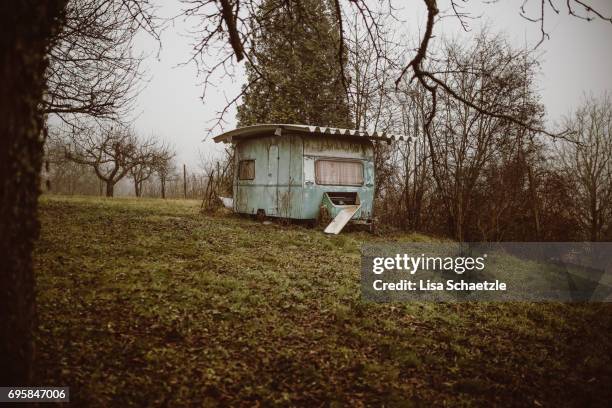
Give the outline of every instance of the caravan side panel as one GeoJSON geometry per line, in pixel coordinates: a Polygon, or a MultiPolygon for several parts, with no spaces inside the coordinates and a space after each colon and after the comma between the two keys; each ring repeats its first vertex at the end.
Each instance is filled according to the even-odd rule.
{"type": "Polygon", "coordinates": [[[361,208],[353,218],[367,220],[372,218],[374,183],[374,155],[372,143],[368,140],[328,137],[323,136],[319,137],[304,138],[303,169],[304,178],[303,199],[303,218],[315,219],[318,215],[324,192],[357,192],[360,198],[361,208]],[[318,160],[359,161],[363,167],[363,184],[359,186],[343,185],[329,185],[317,184],[315,172],[316,163],[318,160]]]}

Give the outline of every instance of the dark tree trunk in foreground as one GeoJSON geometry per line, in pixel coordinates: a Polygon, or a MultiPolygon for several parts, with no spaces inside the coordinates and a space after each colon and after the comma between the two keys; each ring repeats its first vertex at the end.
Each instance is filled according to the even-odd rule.
{"type": "Polygon", "coordinates": [[[39,231],[37,216],[37,203],[43,151],[42,131],[43,118],[39,110],[45,85],[44,74],[48,62],[46,56],[51,36],[59,24],[64,4],[63,0],[26,0],[0,2],[0,25],[3,31],[0,40],[0,161],[0,386],[28,384],[31,379],[33,355],[33,331],[36,326],[34,279],[32,267],[32,250],[39,231]]]}

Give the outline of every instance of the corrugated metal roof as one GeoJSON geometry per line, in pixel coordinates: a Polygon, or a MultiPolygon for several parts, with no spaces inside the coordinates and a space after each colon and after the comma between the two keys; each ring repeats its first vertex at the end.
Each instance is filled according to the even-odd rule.
{"type": "Polygon", "coordinates": [[[411,141],[411,136],[390,134],[381,132],[370,132],[363,130],[346,129],[329,127],[292,124],[261,124],[239,128],[226,132],[213,138],[216,143],[222,142],[229,143],[235,140],[264,136],[268,136],[272,133],[276,135],[281,135],[283,131],[314,134],[328,135],[350,137],[363,137],[369,139],[390,141],[399,140],[411,141]]]}

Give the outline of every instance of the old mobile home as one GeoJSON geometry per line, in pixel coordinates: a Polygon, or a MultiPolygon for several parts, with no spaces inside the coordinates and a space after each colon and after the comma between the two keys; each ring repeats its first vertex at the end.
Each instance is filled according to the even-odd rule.
{"type": "Polygon", "coordinates": [[[234,212],[306,220],[317,219],[322,208],[334,219],[325,232],[338,233],[350,219],[371,222],[373,215],[373,201],[375,180],[373,139],[389,141],[396,137],[362,131],[300,125],[278,124],[264,124],[235,129],[215,137],[214,141],[235,144],[235,175],[233,189],[233,208],[234,212]]]}

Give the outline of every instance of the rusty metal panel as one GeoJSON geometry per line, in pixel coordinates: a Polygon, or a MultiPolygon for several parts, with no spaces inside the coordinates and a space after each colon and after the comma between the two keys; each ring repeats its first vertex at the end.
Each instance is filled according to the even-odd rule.
{"type": "Polygon", "coordinates": [[[280,136],[279,149],[279,165],[278,188],[278,200],[279,216],[288,218],[302,219],[302,175],[303,145],[301,137],[296,135],[289,135],[280,136]]]}
{"type": "Polygon", "coordinates": [[[372,143],[368,140],[360,139],[336,138],[329,136],[313,136],[304,139],[304,156],[321,156],[326,157],[349,158],[372,159],[374,155],[372,143]]]}
{"type": "Polygon", "coordinates": [[[289,218],[291,214],[291,190],[289,185],[290,179],[291,144],[290,135],[283,135],[277,138],[279,146],[278,173],[278,181],[277,185],[278,197],[278,214],[280,217],[289,218]]]}
{"type": "Polygon", "coordinates": [[[241,213],[256,214],[258,210],[263,209],[267,214],[275,215],[277,211],[277,176],[278,172],[277,167],[277,160],[278,154],[274,151],[277,149],[276,140],[273,136],[264,138],[246,140],[240,143],[236,147],[236,164],[243,160],[255,160],[255,177],[251,180],[241,180],[237,173],[235,180],[235,211],[241,213]]]}

